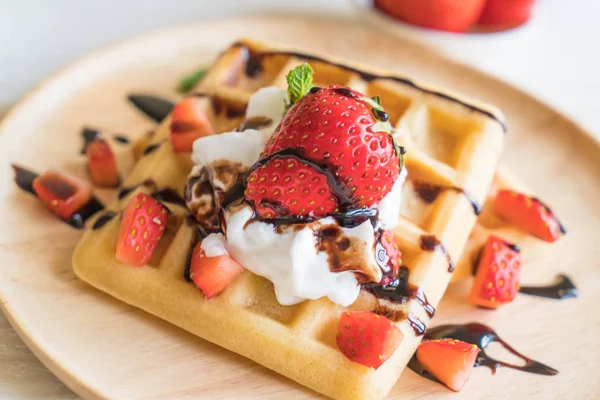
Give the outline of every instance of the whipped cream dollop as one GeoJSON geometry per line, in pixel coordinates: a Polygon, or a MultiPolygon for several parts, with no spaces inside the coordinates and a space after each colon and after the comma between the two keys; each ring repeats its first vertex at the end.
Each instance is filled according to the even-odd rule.
{"type": "MultiPolygon", "coordinates": [[[[307,299],[329,298],[332,302],[345,306],[352,304],[360,293],[359,277],[364,274],[371,279],[381,278],[381,269],[377,266],[375,241],[377,233],[369,219],[352,228],[341,227],[332,216],[301,225],[274,225],[254,218],[255,214],[250,206],[243,203],[234,207],[227,207],[223,214],[226,227],[225,233],[211,233],[203,241],[201,245],[207,256],[228,254],[245,268],[273,282],[277,300],[284,305],[292,305],[307,299]],[[345,243],[343,254],[337,254],[330,244],[334,241],[345,243]],[[341,257],[344,261],[344,270],[335,270],[341,257]]],[[[222,194],[234,189],[240,173],[233,174],[231,170],[246,171],[257,161],[269,138],[284,114],[288,95],[283,89],[269,87],[258,90],[250,99],[245,118],[264,117],[271,119],[272,123],[259,129],[247,129],[242,132],[229,132],[202,138],[194,142],[192,159],[195,164],[190,179],[208,179],[215,192],[221,194],[213,196],[216,202],[222,202],[227,196],[222,194]],[[218,173],[221,167],[225,162],[229,167],[229,174],[218,173]]],[[[404,167],[392,189],[378,205],[378,215],[385,228],[392,229],[398,224],[402,195],[402,188],[407,175],[404,167]]],[[[199,192],[196,199],[193,193],[188,197],[188,205],[198,200],[200,195],[204,195],[201,190],[194,190],[199,192]]],[[[201,182],[187,188],[193,191],[201,182]]],[[[191,211],[197,218],[203,214],[191,211]]],[[[218,208],[224,204],[215,204],[212,208],[218,208]]]]}

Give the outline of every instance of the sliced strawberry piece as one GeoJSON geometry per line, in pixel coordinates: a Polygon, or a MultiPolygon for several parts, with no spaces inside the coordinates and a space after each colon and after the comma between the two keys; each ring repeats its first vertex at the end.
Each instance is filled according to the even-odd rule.
{"type": "Polygon", "coordinates": [[[395,237],[391,230],[383,230],[379,242],[382,247],[376,247],[376,255],[378,264],[382,269],[384,273],[389,273],[386,277],[391,279],[397,277],[401,262],[401,255],[395,237]]]}
{"type": "Polygon", "coordinates": [[[254,206],[257,213],[263,218],[270,219],[278,217],[298,215],[316,217],[322,217],[335,211],[337,203],[328,185],[327,177],[310,166],[294,158],[273,158],[265,164],[251,172],[247,181],[246,197],[254,206]]]}
{"type": "Polygon", "coordinates": [[[565,229],[550,209],[536,198],[532,198],[523,194],[507,190],[500,190],[497,194],[494,203],[494,210],[497,214],[505,219],[512,224],[538,238],[548,242],[553,242],[566,233],[565,229]]]}
{"type": "Polygon", "coordinates": [[[531,15],[535,0],[487,0],[484,8],[478,22],[478,25],[497,30],[504,30],[516,27],[528,21],[531,15]]]}
{"type": "Polygon", "coordinates": [[[466,382],[469,378],[473,367],[480,349],[476,346],[465,342],[452,339],[437,339],[435,340],[425,341],[420,344],[416,353],[416,357],[423,367],[437,379],[451,389],[457,392],[461,390],[466,382]]]}
{"type": "Polygon", "coordinates": [[[215,132],[210,122],[208,115],[208,108],[211,104],[205,99],[200,99],[193,97],[188,97],[177,104],[174,108],[171,115],[171,131],[170,138],[175,152],[190,152],[194,141],[198,138],[215,134],[215,132]]]}
{"type": "Polygon", "coordinates": [[[133,266],[141,266],[147,264],[150,260],[166,227],[168,214],[167,209],[159,202],[150,196],[144,193],[138,193],[135,197],[130,200],[123,212],[119,235],[117,243],[116,258],[120,261],[133,266]]]}
{"type": "Polygon", "coordinates": [[[72,215],[86,204],[92,199],[92,187],[88,182],[62,172],[51,170],[39,176],[33,180],[33,189],[37,195],[50,211],[58,215],[61,219],[68,220],[72,215]]]}
{"type": "Polygon", "coordinates": [[[484,6],[485,0],[375,0],[375,6],[386,13],[394,17],[409,23],[433,29],[458,32],[463,32],[468,30],[478,19],[484,6]]]}
{"type": "Polygon", "coordinates": [[[92,181],[96,186],[105,187],[117,187],[120,183],[120,177],[114,155],[107,142],[102,139],[96,139],[87,146],[86,153],[88,161],[88,166],[92,181]]]}
{"type": "Polygon", "coordinates": [[[519,288],[521,265],[521,259],[520,254],[516,247],[505,242],[501,239],[494,236],[490,236],[485,244],[480,257],[475,277],[469,298],[471,304],[487,308],[496,308],[513,300],[518,292],[519,288]]]}
{"type": "Polygon", "coordinates": [[[341,316],[339,323],[336,341],[339,348],[346,357],[353,361],[372,368],[377,369],[386,361],[390,358],[403,339],[403,334],[397,326],[387,318],[370,312],[355,311],[357,312],[344,312],[341,316]]]}
{"type": "Polygon", "coordinates": [[[234,280],[244,271],[243,267],[228,255],[224,255],[213,257],[207,257],[201,247],[201,242],[194,248],[191,260],[190,272],[190,276],[195,285],[200,289],[207,299],[214,297],[220,293],[234,280]]]}

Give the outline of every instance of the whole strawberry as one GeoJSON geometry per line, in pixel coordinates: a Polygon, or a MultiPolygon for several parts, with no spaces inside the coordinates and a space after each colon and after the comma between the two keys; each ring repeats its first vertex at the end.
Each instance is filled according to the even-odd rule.
{"type": "Polygon", "coordinates": [[[356,91],[335,85],[327,88],[312,87],[312,68],[306,63],[288,73],[288,93],[293,104],[274,132],[259,160],[252,168],[247,181],[246,199],[253,204],[258,215],[264,218],[301,217],[322,217],[335,212],[345,212],[356,209],[374,207],[391,189],[400,171],[400,153],[391,135],[391,125],[377,98],[369,98],[356,91]]]}

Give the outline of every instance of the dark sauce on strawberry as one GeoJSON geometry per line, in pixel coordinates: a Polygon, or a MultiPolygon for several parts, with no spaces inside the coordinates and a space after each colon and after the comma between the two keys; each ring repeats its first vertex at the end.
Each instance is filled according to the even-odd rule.
{"type": "Polygon", "coordinates": [[[102,228],[104,226],[114,218],[117,214],[116,212],[112,211],[106,211],[106,212],[98,217],[92,226],[92,229],[95,230],[102,228]]]}
{"type": "Polygon", "coordinates": [[[481,213],[481,207],[477,201],[472,197],[472,195],[462,188],[454,186],[450,186],[434,185],[429,183],[418,181],[414,181],[413,186],[415,191],[418,195],[425,203],[430,204],[434,202],[442,191],[450,190],[464,195],[466,199],[470,202],[476,216],[481,213]]]}
{"type": "Polygon", "coordinates": [[[453,272],[455,267],[452,259],[448,251],[441,241],[434,235],[421,235],[420,240],[420,248],[425,251],[434,251],[438,249],[445,255],[448,263],[448,272],[453,272]]]}
{"type": "MultiPolygon", "coordinates": [[[[497,333],[491,328],[485,325],[477,323],[471,323],[462,325],[444,325],[428,329],[423,340],[428,340],[448,338],[466,342],[478,346],[481,350],[476,359],[475,366],[484,366],[490,368],[493,374],[501,367],[504,367],[531,373],[550,376],[558,374],[557,370],[539,362],[529,358],[520,353],[499,337],[497,333]],[[485,350],[489,344],[495,342],[501,344],[505,349],[525,362],[525,365],[521,366],[516,365],[497,360],[487,355],[485,350]]],[[[416,358],[414,354],[408,365],[409,368],[418,374],[428,379],[438,382],[433,376],[426,371],[416,358]]]]}
{"type": "Polygon", "coordinates": [[[536,197],[532,197],[531,200],[538,203],[543,207],[544,207],[549,214],[556,220],[563,235],[567,233],[566,229],[564,226],[558,219],[549,206],[548,206],[536,197]]]}
{"type": "Polygon", "coordinates": [[[570,278],[563,274],[557,276],[557,282],[554,284],[546,286],[520,286],[519,292],[524,294],[541,297],[560,300],[578,297],[579,293],[578,289],[570,278]]]}
{"type": "Polygon", "coordinates": [[[427,297],[422,289],[413,284],[409,283],[409,276],[410,272],[407,266],[401,266],[399,270],[397,278],[386,284],[376,283],[369,283],[363,284],[362,288],[373,294],[378,298],[390,300],[395,303],[404,303],[410,299],[415,299],[421,304],[429,317],[432,318],[435,313],[435,309],[428,301],[427,297]]]}
{"type": "MultiPolygon", "coordinates": [[[[78,210],[68,219],[63,221],[75,228],[80,229],[84,227],[85,223],[92,215],[105,208],[96,198],[92,197],[92,199],[78,210]]],[[[20,189],[37,197],[37,195],[33,187],[33,182],[39,175],[32,171],[22,167],[13,164],[12,167],[15,174],[15,182],[20,189]]],[[[53,192],[59,197],[65,198],[73,194],[74,190],[70,185],[67,185],[62,182],[53,182],[47,181],[44,185],[51,187],[53,192]]]]}
{"type": "Polygon", "coordinates": [[[420,91],[461,105],[471,110],[485,115],[498,122],[506,132],[506,126],[503,120],[490,111],[462,101],[447,94],[443,93],[423,87],[409,79],[391,75],[383,75],[371,73],[340,63],[335,63],[321,57],[294,51],[273,51],[253,52],[243,42],[236,42],[231,46],[241,49],[246,64],[244,69],[246,74],[249,78],[256,78],[263,72],[262,61],[265,57],[282,56],[296,57],[302,59],[335,66],[358,75],[365,81],[370,82],[377,80],[387,80],[392,81],[409,86],[420,91]]]}

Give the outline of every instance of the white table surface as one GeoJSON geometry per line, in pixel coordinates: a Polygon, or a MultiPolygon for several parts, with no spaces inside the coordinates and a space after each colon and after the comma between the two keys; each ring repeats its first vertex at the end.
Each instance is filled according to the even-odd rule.
{"type": "MultiPolygon", "coordinates": [[[[250,13],[269,12],[297,12],[353,18],[359,15],[349,0],[311,0],[295,1],[273,0],[144,0],[0,0],[0,112],[8,108],[41,80],[86,52],[136,34],[171,25],[209,18],[223,17],[245,10],[250,13]]],[[[540,0],[534,18],[526,27],[506,33],[490,35],[459,35],[425,30],[407,26],[398,28],[397,33],[427,44],[463,61],[493,74],[526,90],[569,115],[600,139],[600,35],[600,2],[593,0],[540,0]]],[[[0,398],[73,398],[77,397],[57,380],[30,352],[0,313],[0,398]]]]}

